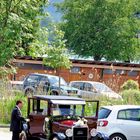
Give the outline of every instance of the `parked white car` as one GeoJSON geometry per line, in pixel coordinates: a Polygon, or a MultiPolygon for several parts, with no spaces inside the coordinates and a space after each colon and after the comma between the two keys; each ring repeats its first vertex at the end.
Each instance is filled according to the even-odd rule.
{"type": "Polygon", "coordinates": [[[84,98],[94,98],[95,96],[99,96],[101,95],[109,97],[109,98],[122,99],[122,97],[111,89],[106,85],[104,83],[91,81],[72,81],[68,84],[72,87],[78,88],[79,89],[78,94],[80,96],[84,98]]]}
{"type": "Polygon", "coordinates": [[[132,105],[116,105],[112,106],[105,106],[100,108],[98,116],[98,126],[97,131],[99,132],[103,132],[107,134],[110,138],[110,140],[140,140],[140,106],[132,105]]]}

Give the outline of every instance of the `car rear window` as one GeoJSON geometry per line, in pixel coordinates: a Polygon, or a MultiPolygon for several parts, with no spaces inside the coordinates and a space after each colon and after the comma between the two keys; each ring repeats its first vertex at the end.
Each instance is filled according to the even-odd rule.
{"type": "Polygon", "coordinates": [[[98,115],[98,119],[104,119],[108,117],[111,111],[112,110],[110,110],[106,108],[101,108],[99,111],[98,115]]]}

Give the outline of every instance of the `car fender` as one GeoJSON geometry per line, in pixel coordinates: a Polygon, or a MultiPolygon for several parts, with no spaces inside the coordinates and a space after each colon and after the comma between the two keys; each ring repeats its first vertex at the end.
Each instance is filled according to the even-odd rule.
{"type": "MultiPolygon", "coordinates": [[[[51,92],[58,92],[56,93],[63,95],[63,93],[62,89],[63,91],[63,89],[56,87],[58,88],[51,88],[51,92]],[[60,92],[61,93],[59,93],[59,92],[60,92]]],[[[66,94],[64,94],[64,95],[68,95],[66,94]]]]}
{"type": "Polygon", "coordinates": [[[57,136],[60,140],[65,140],[66,138],[65,134],[63,133],[59,133],[55,132],[53,136],[57,136]]]}
{"type": "Polygon", "coordinates": [[[96,136],[91,139],[93,140],[109,140],[109,136],[104,133],[99,132],[98,131],[96,136]]]}
{"type": "Polygon", "coordinates": [[[55,92],[59,93],[59,90],[55,89],[51,89],[51,92],[55,92]]]}
{"type": "Polygon", "coordinates": [[[98,95],[97,93],[90,91],[80,90],[78,93],[78,95],[82,96],[80,97],[91,98],[91,100],[94,95],[94,97],[98,95]]]}
{"type": "Polygon", "coordinates": [[[116,127],[113,128],[108,131],[108,135],[111,136],[112,134],[119,133],[125,136],[126,138],[126,133],[122,130],[116,127]]]}

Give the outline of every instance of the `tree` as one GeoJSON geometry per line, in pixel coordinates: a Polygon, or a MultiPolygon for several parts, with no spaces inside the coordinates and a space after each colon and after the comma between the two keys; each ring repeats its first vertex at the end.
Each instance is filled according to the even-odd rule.
{"type": "Polygon", "coordinates": [[[16,55],[27,55],[29,50],[28,47],[34,38],[35,39],[34,35],[40,26],[40,22],[39,24],[40,19],[43,14],[43,12],[42,7],[46,5],[47,4],[47,0],[1,0],[0,7],[0,43],[0,66],[2,66],[8,63],[8,61],[16,55]]]}
{"type": "Polygon", "coordinates": [[[65,33],[65,38],[67,42],[66,46],[71,50],[75,50],[73,51],[81,56],[92,56],[95,60],[99,60],[102,58],[109,60],[116,60],[114,59],[128,61],[134,59],[135,54],[140,48],[137,43],[136,35],[139,28],[140,21],[136,18],[135,13],[140,10],[139,7],[140,0],[81,0],[65,0],[62,3],[57,5],[58,9],[63,13],[63,23],[61,24],[61,28],[65,33]]]}
{"type": "Polygon", "coordinates": [[[57,27],[57,26],[51,23],[51,25],[46,28],[47,27],[40,28],[40,30],[36,33],[37,39],[33,41],[31,45],[30,44],[30,49],[29,54],[34,57],[43,57],[43,61],[44,65],[46,65],[51,67],[55,69],[66,68],[70,68],[71,64],[70,60],[69,59],[69,55],[66,48],[65,47],[65,40],[63,39],[64,35],[64,33],[60,30],[57,27]]]}
{"type": "Polygon", "coordinates": [[[34,57],[44,56],[43,57],[43,61],[44,65],[49,66],[52,68],[55,68],[53,69],[58,70],[59,82],[59,93],[60,91],[60,80],[59,69],[62,68],[70,68],[71,64],[70,59],[69,61],[69,56],[65,47],[65,40],[63,39],[64,35],[65,34],[54,25],[51,24],[51,26],[47,27],[40,28],[36,35],[37,36],[37,40],[34,40],[30,47],[30,55],[34,57]],[[49,29],[51,30],[48,30],[49,29]]]}

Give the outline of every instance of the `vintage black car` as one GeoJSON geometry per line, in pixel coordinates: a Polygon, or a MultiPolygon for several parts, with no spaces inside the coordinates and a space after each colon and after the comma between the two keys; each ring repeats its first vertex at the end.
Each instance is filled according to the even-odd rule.
{"type": "Polygon", "coordinates": [[[42,140],[92,140],[96,140],[100,137],[104,140],[106,136],[102,136],[102,134],[99,135],[96,131],[97,126],[98,112],[99,101],[86,101],[80,98],[69,96],[65,96],[45,95],[36,95],[32,97],[28,97],[28,117],[30,121],[29,122],[29,129],[27,133],[26,131],[27,139],[42,140]]]}

